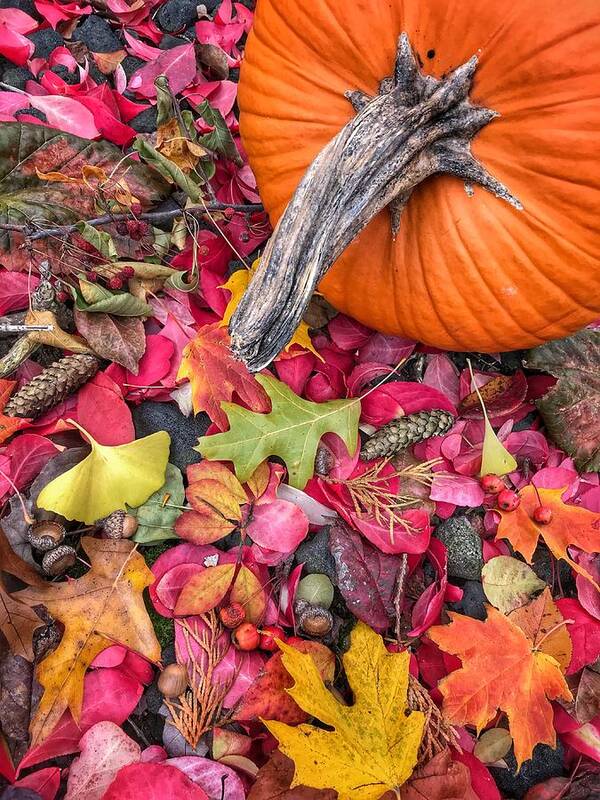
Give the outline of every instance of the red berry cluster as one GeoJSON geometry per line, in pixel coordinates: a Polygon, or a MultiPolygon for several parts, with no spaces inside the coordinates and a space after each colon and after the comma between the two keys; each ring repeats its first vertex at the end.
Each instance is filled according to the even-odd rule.
{"type": "MultiPolygon", "coordinates": [[[[486,474],[481,479],[481,485],[485,492],[492,495],[496,495],[496,504],[498,509],[505,512],[512,512],[516,510],[520,504],[521,499],[518,493],[512,489],[508,488],[502,478],[494,474],[486,474]]],[[[533,511],[532,518],[536,523],[544,525],[549,524],[553,518],[552,509],[547,506],[544,506],[540,503],[533,511]]]]}
{"type": "Polygon", "coordinates": [[[118,234],[124,236],[128,236],[132,239],[138,241],[148,234],[149,234],[151,229],[149,223],[143,220],[131,219],[117,222],[115,226],[118,234]]]}
{"type": "Polygon", "coordinates": [[[277,644],[276,640],[289,641],[284,631],[280,626],[274,625],[263,626],[260,630],[254,623],[244,621],[247,617],[242,603],[234,602],[220,609],[219,614],[222,624],[226,627],[232,629],[232,644],[238,649],[244,651],[251,651],[259,648],[271,652],[277,650],[277,644]]]}

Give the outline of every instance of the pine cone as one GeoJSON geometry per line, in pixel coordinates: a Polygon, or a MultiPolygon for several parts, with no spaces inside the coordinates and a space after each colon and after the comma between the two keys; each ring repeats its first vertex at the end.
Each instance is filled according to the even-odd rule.
{"type": "Polygon", "coordinates": [[[58,404],[92,378],[99,369],[100,363],[97,357],[89,354],[75,354],[63,358],[47,368],[19,390],[8,402],[4,410],[5,415],[10,416],[35,419],[51,408],[58,404]]]}
{"type": "Polygon", "coordinates": [[[363,446],[360,453],[360,458],[365,461],[381,457],[389,457],[410,446],[434,436],[441,435],[447,432],[454,423],[454,416],[449,412],[442,410],[433,410],[429,411],[422,411],[392,420],[377,431],[363,446]]]}

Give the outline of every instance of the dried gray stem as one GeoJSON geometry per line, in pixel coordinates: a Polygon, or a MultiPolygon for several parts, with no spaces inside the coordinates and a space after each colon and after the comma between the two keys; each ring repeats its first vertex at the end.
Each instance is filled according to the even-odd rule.
{"type": "Polygon", "coordinates": [[[477,64],[475,56],[441,80],[421,75],[406,33],[399,40],[394,77],[382,81],[379,95],[373,98],[361,92],[348,92],[347,96],[358,113],[316,157],[302,179],[267,245],[259,268],[230,323],[233,352],[253,371],[258,371],[271,362],[290,340],[316,287],[328,269],[366,225],[386,206],[390,206],[393,235],[397,232],[401,213],[415,187],[434,173],[451,174],[468,183],[477,183],[520,210],[521,205],[505,186],[491,176],[470,152],[470,142],[474,135],[497,116],[494,111],[473,106],[469,101],[468,93],[477,64]]]}

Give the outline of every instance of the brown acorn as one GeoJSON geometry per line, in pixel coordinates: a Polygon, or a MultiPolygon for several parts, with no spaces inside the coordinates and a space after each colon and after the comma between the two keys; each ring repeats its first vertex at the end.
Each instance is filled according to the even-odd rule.
{"type": "Polygon", "coordinates": [[[138,522],[136,517],[127,513],[123,510],[117,510],[109,515],[101,522],[102,532],[105,538],[115,539],[130,538],[136,533],[138,526],[138,522]]]}
{"type": "Polygon", "coordinates": [[[319,606],[307,604],[299,613],[297,619],[298,626],[303,633],[314,638],[322,638],[328,635],[331,631],[333,627],[333,617],[329,610],[319,606]]]}
{"type": "Polygon", "coordinates": [[[46,552],[59,545],[63,542],[66,534],[64,526],[58,522],[47,520],[42,520],[32,524],[28,532],[28,538],[30,543],[33,548],[41,552],[46,552]]]}
{"type": "Polygon", "coordinates": [[[165,667],[158,678],[157,685],[159,691],[167,698],[176,698],[183,694],[188,686],[189,682],[187,669],[183,664],[173,663],[165,667]]]}
{"type": "Polygon", "coordinates": [[[61,544],[45,553],[42,560],[42,568],[45,574],[53,577],[61,575],[76,563],[77,558],[76,551],[68,545],[61,544]]]}

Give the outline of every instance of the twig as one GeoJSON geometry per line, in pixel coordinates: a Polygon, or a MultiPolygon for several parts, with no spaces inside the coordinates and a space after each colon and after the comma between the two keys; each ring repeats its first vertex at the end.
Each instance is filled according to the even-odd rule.
{"type": "Polygon", "coordinates": [[[405,588],[408,571],[408,564],[407,553],[402,553],[401,560],[396,579],[396,585],[394,599],[395,621],[395,634],[398,645],[401,645],[401,616],[405,593],[405,588]]]}
{"type": "MultiPolygon", "coordinates": [[[[264,210],[262,204],[230,204],[219,202],[205,204],[201,207],[188,209],[178,208],[165,211],[145,212],[136,216],[130,213],[106,215],[87,220],[87,224],[93,227],[98,227],[104,225],[132,219],[139,219],[158,224],[169,221],[181,215],[204,216],[211,211],[222,211],[228,209],[241,213],[250,213],[264,210]]],[[[77,223],[38,230],[34,230],[32,225],[17,225],[10,223],[0,223],[0,230],[4,230],[21,233],[29,241],[53,237],[59,237],[66,236],[78,230],[77,223]]]]}

